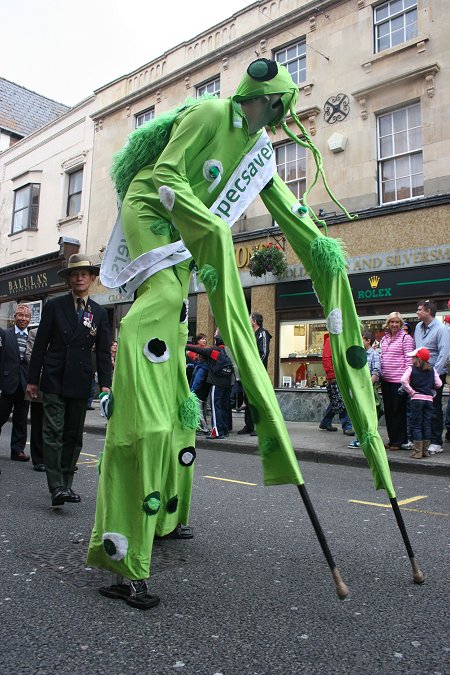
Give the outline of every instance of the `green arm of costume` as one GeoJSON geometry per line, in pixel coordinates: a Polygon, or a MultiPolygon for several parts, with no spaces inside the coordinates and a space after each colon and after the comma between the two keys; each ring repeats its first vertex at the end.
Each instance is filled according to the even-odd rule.
{"type": "MultiPolygon", "coordinates": [[[[259,358],[255,339],[248,317],[248,312],[235,261],[232,237],[228,225],[212,213],[193,193],[196,184],[202,186],[201,176],[202,166],[198,167],[199,176],[192,176],[192,167],[199,164],[197,156],[199,150],[208,144],[210,134],[221,134],[222,124],[226,124],[226,151],[230,158],[229,167],[234,168],[242,154],[250,149],[259,136],[245,139],[246,131],[242,129],[230,130],[230,118],[208,120],[208,105],[204,103],[201,108],[186,115],[172,134],[170,142],[155,166],[153,177],[156,187],[171,196],[168,210],[172,222],[178,230],[200,269],[200,277],[205,285],[213,312],[225,343],[229,346],[237,363],[244,387],[252,407],[259,438],[259,448],[262,459],[265,484],[292,483],[298,485],[304,482],[269,378],[259,358]]],[[[209,199],[203,194],[204,203],[209,199]]]]}
{"type": "Polygon", "coordinates": [[[308,216],[298,212],[299,202],[277,174],[272,186],[260,194],[266,206],[279,225],[293,249],[302,262],[313,283],[315,291],[322,306],[327,322],[333,354],[333,363],[340,391],[373,475],[376,489],[384,488],[389,497],[395,497],[385,450],[378,432],[378,422],[372,385],[365,351],[362,344],[360,323],[356,312],[346,270],[344,255],[340,244],[337,240],[324,236],[308,216]]]}

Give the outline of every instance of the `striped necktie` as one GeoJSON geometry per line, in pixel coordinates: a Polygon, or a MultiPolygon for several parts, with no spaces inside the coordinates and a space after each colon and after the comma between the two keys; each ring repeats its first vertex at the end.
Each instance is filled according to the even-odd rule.
{"type": "Polygon", "coordinates": [[[20,360],[23,361],[24,360],[26,351],[27,336],[26,332],[20,331],[16,334],[19,350],[20,356],[20,360]]]}
{"type": "Polygon", "coordinates": [[[84,302],[82,298],[77,298],[77,315],[78,323],[80,323],[82,319],[84,311],[84,302]]]}

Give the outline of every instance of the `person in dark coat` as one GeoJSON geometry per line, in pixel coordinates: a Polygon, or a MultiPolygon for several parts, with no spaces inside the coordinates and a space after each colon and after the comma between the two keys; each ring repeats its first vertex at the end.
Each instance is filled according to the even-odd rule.
{"type": "Polygon", "coordinates": [[[228,356],[229,364],[225,367],[226,373],[215,373],[214,364],[218,361],[221,350],[225,350],[224,342],[218,330],[217,329],[214,338],[215,347],[203,347],[191,344],[187,346],[189,350],[202,356],[207,359],[208,365],[208,371],[206,382],[210,385],[211,407],[211,432],[208,437],[215,439],[222,439],[229,435],[231,406],[230,401],[231,388],[233,377],[233,369],[230,360],[228,356]]]}
{"type": "MultiPolygon", "coordinates": [[[[261,361],[267,371],[268,361],[270,350],[270,341],[272,338],[271,334],[263,327],[263,316],[259,313],[253,312],[250,316],[250,320],[257,344],[258,351],[261,361]]],[[[238,431],[238,435],[249,434],[253,436],[257,435],[255,431],[254,424],[248,400],[244,391],[245,415],[245,423],[243,428],[238,431]]]]}
{"type": "Polygon", "coordinates": [[[20,303],[16,308],[14,317],[15,326],[4,330],[1,362],[2,366],[1,371],[2,389],[0,399],[0,430],[8,420],[12,411],[11,454],[11,459],[18,461],[29,461],[30,457],[25,453],[27,434],[27,419],[29,404],[25,399],[25,393],[27,382],[28,365],[25,356],[28,333],[28,327],[31,317],[29,306],[20,303]]]}
{"type": "Polygon", "coordinates": [[[43,393],[43,437],[44,459],[49,489],[51,493],[53,506],[59,506],[67,502],[79,502],[81,497],[72,490],[73,475],[82,446],[83,429],[93,374],[91,351],[95,344],[97,359],[97,368],[100,390],[109,393],[111,382],[110,334],[106,310],[89,297],[89,288],[99,271],[84,255],[74,254],[69,259],[68,265],[58,273],[66,279],[71,290],[68,294],[48,301],[43,311],[30,360],[27,391],[32,401],[37,398],[40,375],[40,388],[43,393]]]}

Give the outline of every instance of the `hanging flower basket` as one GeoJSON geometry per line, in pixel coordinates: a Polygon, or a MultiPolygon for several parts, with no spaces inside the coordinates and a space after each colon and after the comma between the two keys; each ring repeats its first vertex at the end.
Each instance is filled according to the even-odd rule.
{"type": "Polygon", "coordinates": [[[269,243],[260,245],[252,254],[249,260],[248,267],[251,276],[260,277],[267,273],[271,273],[279,277],[286,273],[288,267],[285,254],[281,247],[277,244],[270,242],[269,243]]]}

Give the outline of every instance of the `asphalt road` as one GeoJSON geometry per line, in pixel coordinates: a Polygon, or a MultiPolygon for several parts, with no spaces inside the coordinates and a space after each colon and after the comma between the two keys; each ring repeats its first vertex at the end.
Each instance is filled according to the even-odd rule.
{"type": "Polygon", "coordinates": [[[302,469],[309,493],[339,568],[352,593],[341,602],[297,490],[294,486],[263,487],[258,457],[200,449],[197,459],[191,522],[196,532],[193,541],[165,541],[155,546],[152,565],[151,590],[162,598],[160,606],[145,613],[99,595],[96,588],[112,579],[109,574],[84,568],[84,557],[94,512],[97,475],[94,462],[102,447],[102,437],[87,434],[74,487],[83,497],[82,503],[51,510],[44,475],[32,471],[30,465],[8,461],[8,427],[4,428],[0,443],[0,674],[115,674],[288,675],[296,673],[382,674],[449,674],[448,540],[450,502],[448,478],[398,473],[394,475],[398,501],[410,500],[401,508],[413,548],[427,579],[423,586],[413,585],[410,565],[386,494],[374,491],[368,469],[303,462],[302,469]]]}

